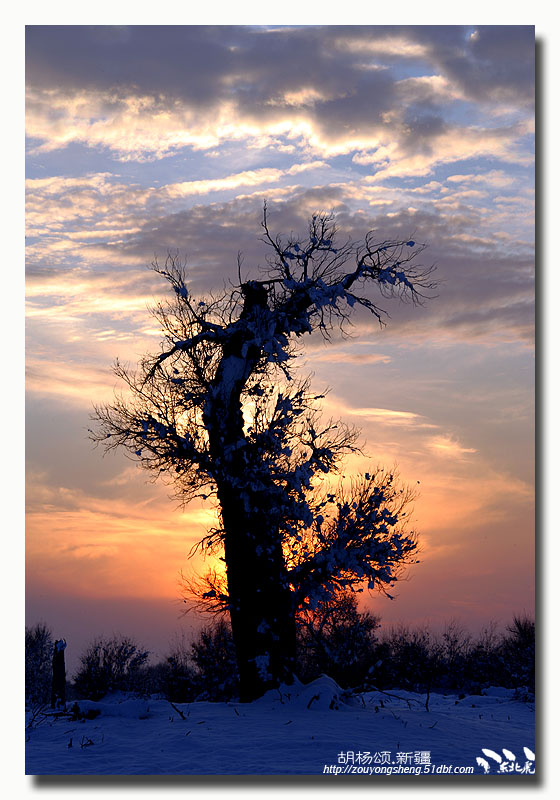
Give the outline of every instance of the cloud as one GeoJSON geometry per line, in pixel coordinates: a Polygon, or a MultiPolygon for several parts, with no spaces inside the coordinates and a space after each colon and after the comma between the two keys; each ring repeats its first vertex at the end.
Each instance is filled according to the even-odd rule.
{"type": "Polygon", "coordinates": [[[105,545],[97,543],[84,543],[86,544],[67,547],[65,551],[77,560],[84,559],[89,560],[103,558],[113,558],[119,554],[119,548],[115,545],[105,545]]]}
{"type": "MultiPolygon", "coordinates": [[[[92,335],[115,329],[115,337],[125,335],[115,319],[129,319],[135,334],[151,325],[145,307],[165,290],[165,285],[143,265],[176,250],[187,259],[192,291],[204,293],[236,278],[235,254],[243,252],[243,277],[256,276],[268,250],[259,240],[263,198],[269,198],[269,217],[273,231],[305,234],[306,220],[315,211],[334,209],[341,238],[361,239],[369,229],[377,230],[382,238],[415,238],[430,245],[423,258],[437,266],[438,298],[420,308],[379,300],[391,315],[389,331],[407,337],[414,330],[416,336],[448,335],[459,340],[481,339],[531,342],[534,324],[532,307],[534,295],[531,220],[522,206],[517,214],[519,238],[500,228],[516,223],[515,211],[487,205],[486,198],[460,188],[443,195],[431,180],[419,187],[427,192],[407,194],[407,186],[388,189],[363,182],[341,183],[307,187],[292,186],[255,192],[208,205],[197,204],[188,209],[176,208],[175,183],[152,188],[132,187],[128,194],[103,176],[92,175],[85,178],[85,198],[78,182],[69,196],[56,180],[30,186],[35,206],[42,211],[34,217],[36,240],[28,246],[28,319],[66,321],[75,327],[73,335],[92,335]],[[49,230],[50,220],[73,208],[75,223],[55,232],[49,230]],[[93,236],[118,220],[123,225],[116,236],[93,236]],[[89,319],[95,324],[76,329],[80,322],[89,319]],[[414,196],[414,207],[402,208],[414,196]],[[383,205],[368,205],[379,197],[383,205]]],[[[356,324],[367,324],[367,315],[356,314],[356,324]]],[[[304,165],[296,164],[281,171],[298,170],[304,165]]],[[[459,180],[449,185],[461,187],[459,180]]]]}
{"type": "Polygon", "coordinates": [[[393,177],[431,175],[436,166],[474,158],[491,157],[507,162],[521,163],[528,165],[532,163],[532,154],[516,145],[525,136],[525,126],[520,124],[490,128],[467,125],[461,126],[444,124],[437,116],[432,118],[421,117],[402,121],[401,137],[393,140],[386,145],[377,147],[359,157],[359,164],[372,163],[375,167],[375,171],[368,179],[379,183],[393,177]]]}
{"type": "Polygon", "coordinates": [[[502,170],[491,170],[489,171],[481,171],[476,173],[462,174],[453,174],[446,177],[446,181],[452,183],[483,183],[494,188],[503,188],[515,184],[515,178],[502,170]]]}
{"type": "Polygon", "coordinates": [[[353,415],[367,418],[389,424],[399,424],[410,425],[418,419],[419,415],[411,412],[388,409],[380,408],[345,408],[346,413],[353,415]]]}
{"type": "Polygon", "coordinates": [[[97,398],[98,402],[111,400],[113,395],[110,383],[110,373],[107,368],[66,362],[59,362],[31,357],[27,360],[26,375],[26,385],[27,391],[42,395],[55,395],[66,402],[90,406],[92,398],[97,398]]]}
{"type": "Polygon", "coordinates": [[[222,191],[226,189],[236,189],[243,186],[249,187],[262,184],[274,183],[284,177],[296,175],[303,172],[319,168],[325,168],[329,166],[323,161],[314,161],[309,163],[295,164],[287,169],[278,169],[266,168],[238,173],[219,179],[188,181],[167,185],[160,191],[172,198],[182,197],[190,195],[206,194],[213,191],[222,191]]]}
{"type": "Polygon", "coordinates": [[[375,364],[379,363],[388,364],[393,360],[390,356],[376,353],[363,353],[341,352],[336,350],[333,352],[322,353],[320,354],[314,353],[312,358],[313,362],[341,363],[366,364],[375,364]]]}
{"type": "Polygon", "coordinates": [[[432,439],[429,444],[430,447],[436,454],[451,458],[463,458],[467,455],[476,453],[478,451],[474,448],[467,448],[463,447],[455,440],[449,436],[437,436],[432,439]]]}
{"type": "MultiPolygon", "coordinates": [[[[363,309],[354,308],[352,336],[326,346],[318,337],[304,337],[302,354],[319,387],[332,386],[323,411],[359,425],[377,464],[400,464],[402,477],[420,490],[415,511],[425,547],[425,581],[414,602],[468,603],[481,552],[496,571],[507,561],[504,581],[515,582],[531,548],[532,337],[534,328],[533,153],[534,36],[532,28],[444,26],[327,26],[216,26],[29,26],[27,30],[27,125],[30,179],[27,183],[28,489],[29,570],[40,586],[79,594],[170,596],[188,549],[213,521],[211,510],[192,505],[184,516],[168,501],[168,487],[145,485],[145,475],[121,455],[102,460],[87,438],[91,403],[111,400],[115,380],[110,367],[115,356],[135,364],[143,352],[157,352],[161,333],[146,307],[166,294],[167,285],[144,265],[175,251],[186,260],[189,285],[196,295],[237,282],[237,251],[243,252],[242,279],[261,276],[270,251],[260,240],[263,201],[266,197],[272,232],[305,236],[310,214],[334,210],[341,240],[360,241],[370,229],[380,237],[426,242],[423,263],[437,265],[438,295],[419,307],[380,297],[375,284],[365,289],[388,313],[384,329],[363,309]]],[[[372,466],[360,453],[350,457],[348,475],[372,466]]],[[[495,576],[486,584],[485,609],[494,608],[495,576]]]]}
{"type": "Polygon", "coordinates": [[[385,34],[381,33],[378,37],[373,36],[368,38],[357,36],[354,30],[348,28],[346,34],[337,36],[333,42],[334,48],[342,52],[368,56],[390,56],[399,61],[409,59],[425,59],[429,57],[430,51],[428,46],[412,41],[408,36],[389,32],[385,34]]]}
{"type": "MultiPolygon", "coordinates": [[[[515,104],[522,103],[531,108],[534,98],[534,58],[535,32],[533,26],[513,26],[477,26],[476,36],[465,37],[462,46],[450,36],[442,36],[438,47],[433,50],[434,63],[459,87],[473,99],[486,103],[515,104]]],[[[418,30],[419,39],[428,38],[433,29],[427,28],[418,30]]]]}
{"type": "MultiPolygon", "coordinates": [[[[117,472],[109,478],[110,468],[97,452],[91,453],[69,469],[62,459],[56,459],[51,447],[48,469],[36,469],[35,457],[29,459],[27,474],[26,554],[28,574],[33,576],[33,585],[40,584],[47,593],[75,593],[80,596],[179,597],[178,578],[180,569],[188,564],[190,568],[204,569],[199,557],[188,562],[188,551],[217,522],[213,510],[196,502],[181,512],[169,501],[167,488],[161,484],[146,485],[145,475],[139,469],[126,466],[126,458],[107,459],[117,464],[117,472]],[[85,462],[90,471],[92,458],[97,461],[96,480],[79,480],[85,462]],[[105,466],[106,480],[99,468],[102,462],[105,466]]],[[[67,458],[80,449],[80,439],[74,432],[68,441],[67,458]]],[[[38,447],[33,441],[31,449],[38,447]]]]}
{"type": "Polygon", "coordinates": [[[532,29],[481,28],[473,41],[464,27],[313,27],[288,29],[239,27],[127,27],[126,41],[111,41],[110,28],[80,27],[27,27],[28,133],[35,152],[48,152],[75,142],[109,148],[121,160],[162,158],[186,147],[214,152],[224,142],[241,141],[259,146],[302,147],[322,157],[359,151],[378,150],[378,158],[402,161],[419,149],[423,165],[408,163],[408,175],[429,169],[428,153],[459,145],[463,153],[491,153],[505,159],[521,134],[514,124],[502,137],[480,114],[482,106],[495,108],[518,102],[517,119],[528,118],[533,79],[532,29]],[[481,121],[450,126],[446,118],[450,104],[461,106],[453,116],[481,121]],[[396,69],[412,62],[418,74],[403,78],[396,69]]]}

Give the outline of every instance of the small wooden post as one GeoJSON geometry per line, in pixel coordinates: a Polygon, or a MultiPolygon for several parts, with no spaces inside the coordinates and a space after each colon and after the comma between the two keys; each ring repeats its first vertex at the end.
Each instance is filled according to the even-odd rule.
{"type": "Polygon", "coordinates": [[[52,680],[51,703],[51,708],[65,707],[66,701],[66,680],[64,651],[67,645],[65,639],[55,640],[52,661],[52,680]]]}

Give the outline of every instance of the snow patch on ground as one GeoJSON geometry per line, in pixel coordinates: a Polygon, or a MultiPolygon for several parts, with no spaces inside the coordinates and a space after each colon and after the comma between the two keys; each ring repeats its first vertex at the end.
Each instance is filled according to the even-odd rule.
{"type": "MultiPolygon", "coordinates": [[[[167,774],[171,775],[242,774],[323,774],[360,765],[363,772],[383,762],[398,766],[400,760],[424,774],[434,774],[437,767],[448,769],[471,767],[474,775],[485,774],[478,760],[485,750],[500,754],[505,749],[518,757],[520,769],[526,763],[524,747],[534,751],[534,705],[514,700],[514,691],[491,686],[484,695],[431,694],[426,710],[426,695],[399,690],[350,695],[325,675],[309,684],[284,685],[250,704],[199,702],[172,705],[161,698],[130,698],[123,695],[108,696],[101,701],[78,701],[81,713],[100,712],[94,719],[38,718],[36,726],[26,729],[26,774],[167,774]]],[[[500,764],[486,758],[495,775],[500,764]]]]}

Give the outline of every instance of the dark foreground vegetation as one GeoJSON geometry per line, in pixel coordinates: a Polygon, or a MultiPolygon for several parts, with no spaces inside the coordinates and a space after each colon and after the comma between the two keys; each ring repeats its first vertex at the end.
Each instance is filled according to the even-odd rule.
{"type": "MultiPolygon", "coordinates": [[[[329,675],[343,688],[359,691],[398,688],[418,692],[453,691],[476,695],[490,685],[518,689],[520,700],[535,693],[535,622],[527,617],[515,617],[503,633],[492,625],[473,638],[455,623],[450,623],[441,634],[435,635],[426,628],[394,628],[383,631],[378,617],[358,611],[356,597],[351,594],[323,604],[313,615],[301,615],[298,621],[297,676],[306,683],[323,674],[329,675]]],[[[149,653],[130,638],[123,636],[93,641],[81,655],[79,668],[68,687],[68,698],[99,700],[109,692],[120,691],[143,695],[160,694],[173,702],[188,702],[196,700],[226,701],[239,698],[239,682],[231,628],[225,618],[218,618],[201,630],[192,641],[178,640],[171,646],[166,657],[158,663],[148,663],[149,653]]],[[[50,676],[53,642],[50,631],[45,624],[26,629],[26,703],[33,708],[48,703],[51,691],[50,676]]]]}

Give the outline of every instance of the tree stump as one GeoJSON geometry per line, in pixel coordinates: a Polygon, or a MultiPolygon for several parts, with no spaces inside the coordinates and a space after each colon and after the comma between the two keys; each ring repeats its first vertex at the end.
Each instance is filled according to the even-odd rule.
{"type": "Polygon", "coordinates": [[[65,707],[66,701],[66,680],[64,651],[67,645],[65,639],[55,641],[54,645],[52,663],[52,680],[51,703],[51,708],[65,707]]]}

